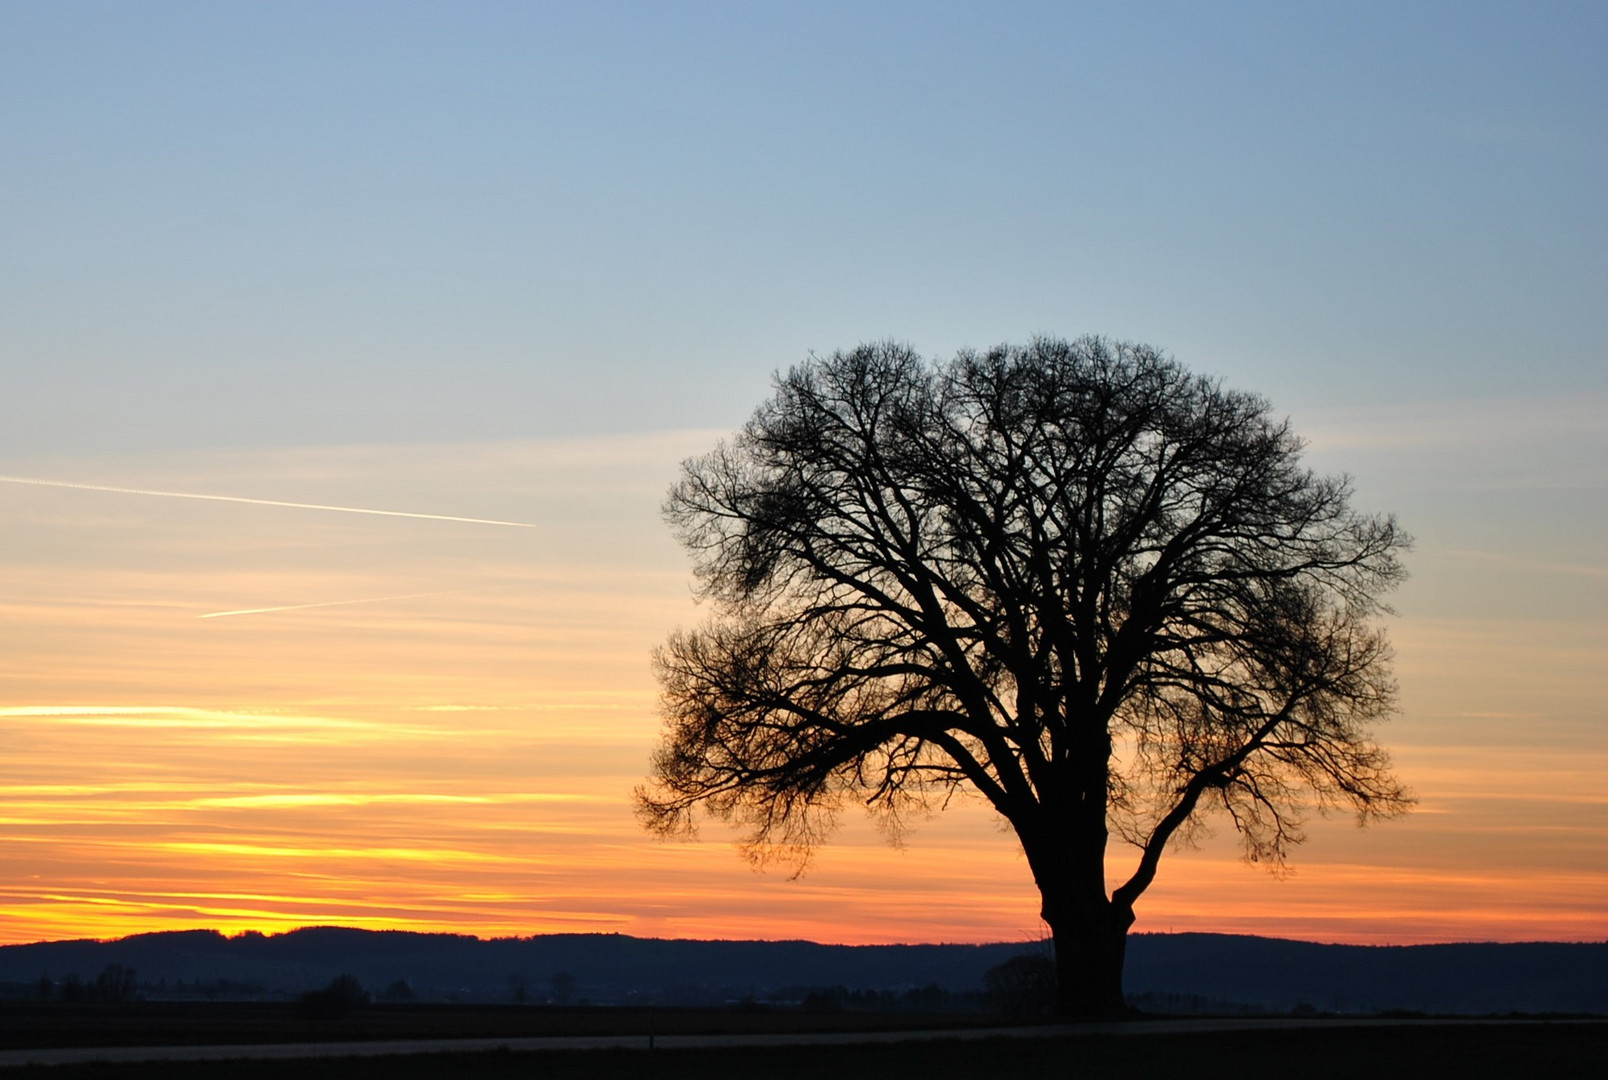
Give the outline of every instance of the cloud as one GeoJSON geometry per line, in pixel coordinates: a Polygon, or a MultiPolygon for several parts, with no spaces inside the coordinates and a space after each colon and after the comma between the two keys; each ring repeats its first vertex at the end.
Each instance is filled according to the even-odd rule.
{"type": "Polygon", "coordinates": [[[236,503],[383,516],[524,528],[537,528],[534,523],[332,505],[209,494],[189,493],[122,487],[0,475],[0,482],[13,483],[80,490],[236,503]]]}
{"type": "Polygon", "coordinates": [[[1442,554],[1475,561],[1491,563],[1531,572],[1583,577],[1600,579],[1608,578],[1608,566],[1563,562],[1551,560],[1518,557],[1496,552],[1462,549],[1445,549],[1442,554]]]}
{"type": "Polygon", "coordinates": [[[275,606],[251,609],[244,609],[213,612],[196,616],[199,619],[208,619],[268,613],[386,602],[417,598],[457,594],[463,590],[446,590],[349,600],[275,606]]]}
{"type": "Polygon", "coordinates": [[[1314,450],[1484,446],[1582,440],[1596,443],[1608,435],[1608,395],[1586,393],[1567,398],[1540,397],[1380,404],[1364,407],[1299,410],[1294,428],[1314,450]]]}

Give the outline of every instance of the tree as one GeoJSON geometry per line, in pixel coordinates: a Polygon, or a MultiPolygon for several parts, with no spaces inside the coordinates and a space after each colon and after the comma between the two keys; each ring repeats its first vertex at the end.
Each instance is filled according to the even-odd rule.
{"type": "Polygon", "coordinates": [[[137,993],[136,970],[120,964],[114,963],[107,966],[96,978],[93,984],[88,987],[88,997],[92,1001],[119,1004],[133,1000],[137,993]]]}
{"type": "Polygon", "coordinates": [[[342,1019],[371,1002],[371,996],[356,977],[346,972],[335,976],[324,988],[305,991],[297,1000],[299,1011],[303,1016],[314,1019],[342,1019]]]}
{"type": "Polygon", "coordinates": [[[402,1004],[413,1003],[416,999],[416,995],[410,984],[404,979],[398,979],[389,984],[381,994],[381,1000],[389,1004],[402,1004]]]}
{"type": "Polygon", "coordinates": [[[1037,953],[1025,953],[1012,957],[984,972],[984,986],[988,1000],[1001,1011],[1013,1016],[1028,1017],[1045,1015],[1054,1008],[1057,982],[1055,965],[1049,956],[1037,953]]]}
{"type": "Polygon", "coordinates": [[[665,834],[691,830],[698,807],[745,828],[748,855],[806,861],[848,799],[861,800],[897,830],[909,811],[940,805],[965,788],[981,794],[1015,831],[1038,889],[1054,946],[1061,1011],[1085,1015],[1121,1013],[1124,939],[1168,842],[1188,839],[1208,808],[1227,815],[1251,859],[1282,863],[1308,809],[1350,806],[1363,821],[1404,811],[1409,801],[1368,729],[1394,711],[1388,644],[1371,622],[1403,572],[1398,557],[1409,542],[1392,519],[1353,512],[1347,479],[1317,476],[1300,464],[1301,442],[1262,399],[1191,373],[1152,348],[1089,338],[963,353],[938,366],[895,344],[868,345],[792,368],[737,436],[685,465],[664,512],[693,559],[699,594],[713,609],[704,626],[672,634],[655,658],[667,726],[637,803],[647,826],[665,834]],[[1113,836],[1138,850],[1106,878],[1113,836]]]}

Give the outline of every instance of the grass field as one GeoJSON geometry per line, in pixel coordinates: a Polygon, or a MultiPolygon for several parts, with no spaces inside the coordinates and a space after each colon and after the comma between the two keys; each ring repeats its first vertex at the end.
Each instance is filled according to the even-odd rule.
{"type": "Polygon", "coordinates": [[[51,1047],[210,1045],[456,1038],[673,1034],[756,1034],[1000,1026],[1001,1017],[962,1013],[814,1013],[797,1010],[577,1008],[468,1005],[374,1005],[334,1019],[304,1017],[293,1003],[214,1002],[137,1002],[118,1005],[64,1005],[52,1003],[13,1002],[0,1005],[0,1050],[51,1047]]]}
{"type": "MultiPolygon", "coordinates": [[[[62,1065],[0,1069],[0,1077],[23,1076],[63,1080],[201,1080],[217,1076],[247,1080],[422,1080],[426,1078],[643,1078],[768,1077],[838,1080],[952,1077],[1009,1078],[1286,1077],[1298,1078],[1419,1077],[1608,1077],[1608,1024],[1531,1023],[1478,1025],[1425,1023],[1390,1027],[1318,1027],[1188,1034],[1144,1033],[1143,1021],[1133,1025],[1138,1034],[979,1040],[942,1039],[896,1044],[695,1049],[448,1052],[377,1057],[62,1065]]],[[[93,1006],[11,1002],[0,1008],[0,1049],[253,1044],[551,1036],[775,1034],[998,1026],[1000,1017],[964,1014],[812,1013],[793,1010],[766,1011],[414,1005],[374,1005],[341,1017],[310,1018],[288,1003],[145,1003],[93,1006]]]]}
{"type": "Polygon", "coordinates": [[[1304,1080],[1439,1077],[1473,1080],[1538,1076],[1550,1080],[1608,1076],[1608,1025],[1527,1023],[1480,1026],[1424,1024],[1404,1027],[1307,1028],[1206,1034],[1092,1035],[1063,1038],[944,1040],[889,1045],[698,1049],[453,1053],[346,1059],[69,1065],[21,1068],[0,1073],[43,1080],[199,1080],[220,1076],[234,1080],[481,1080],[614,1080],[673,1080],[728,1077],[827,1080],[890,1080],[975,1077],[991,1080],[1052,1077],[1139,1080],[1152,1077],[1213,1078],[1288,1077],[1304,1080]]]}

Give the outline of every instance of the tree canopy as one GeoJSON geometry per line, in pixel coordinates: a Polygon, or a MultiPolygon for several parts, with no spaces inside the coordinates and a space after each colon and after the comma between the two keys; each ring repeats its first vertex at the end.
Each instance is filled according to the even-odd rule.
{"type": "Polygon", "coordinates": [[[1347,479],[1316,475],[1301,464],[1301,442],[1260,396],[1224,388],[1144,345],[1046,338],[929,363],[902,345],[871,344],[794,366],[738,435],[685,466],[664,511],[689,553],[711,617],[700,627],[673,633],[655,656],[667,728],[638,801],[649,827],[668,833],[691,828],[697,807],[743,826],[750,855],[807,858],[848,801],[862,802],[892,822],[968,788],[986,798],[1020,838],[1054,939],[1064,1009],[1087,1013],[1120,1010],[1122,941],[1165,848],[1210,809],[1227,816],[1252,860],[1283,861],[1309,808],[1348,807],[1364,819],[1400,813],[1410,803],[1370,731],[1395,708],[1388,644],[1374,621],[1403,572],[1399,557],[1408,542],[1392,518],[1354,512],[1347,479]],[[1107,850],[1114,836],[1135,850],[1121,861],[1107,850]]]}

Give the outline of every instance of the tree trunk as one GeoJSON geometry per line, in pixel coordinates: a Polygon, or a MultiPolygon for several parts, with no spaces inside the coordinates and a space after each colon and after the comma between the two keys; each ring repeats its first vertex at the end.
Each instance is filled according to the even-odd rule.
{"type": "Polygon", "coordinates": [[[1054,945],[1057,982],[1057,1014],[1065,1017],[1110,1019],[1129,1015],[1123,992],[1123,972],[1127,931],[1133,920],[1132,913],[1120,909],[1102,896],[1097,903],[1071,903],[1045,896],[1042,913],[1050,928],[1054,945]]]}
{"type": "Polygon", "coordinates": [[[1104,863],[1106,832],[1103,820],[1086,822],[1081,834],[1072,827],[1017,830],[1042,898],[1041,915],[1049,927],[1054,945],[1057,980],[1057,1014],[1064,1017],[1113,1018],[1127,1015],[1122,981],[1127,931],[1134,921],[1130,904],[1114,904],[1106,894],[1104,863]]]}

